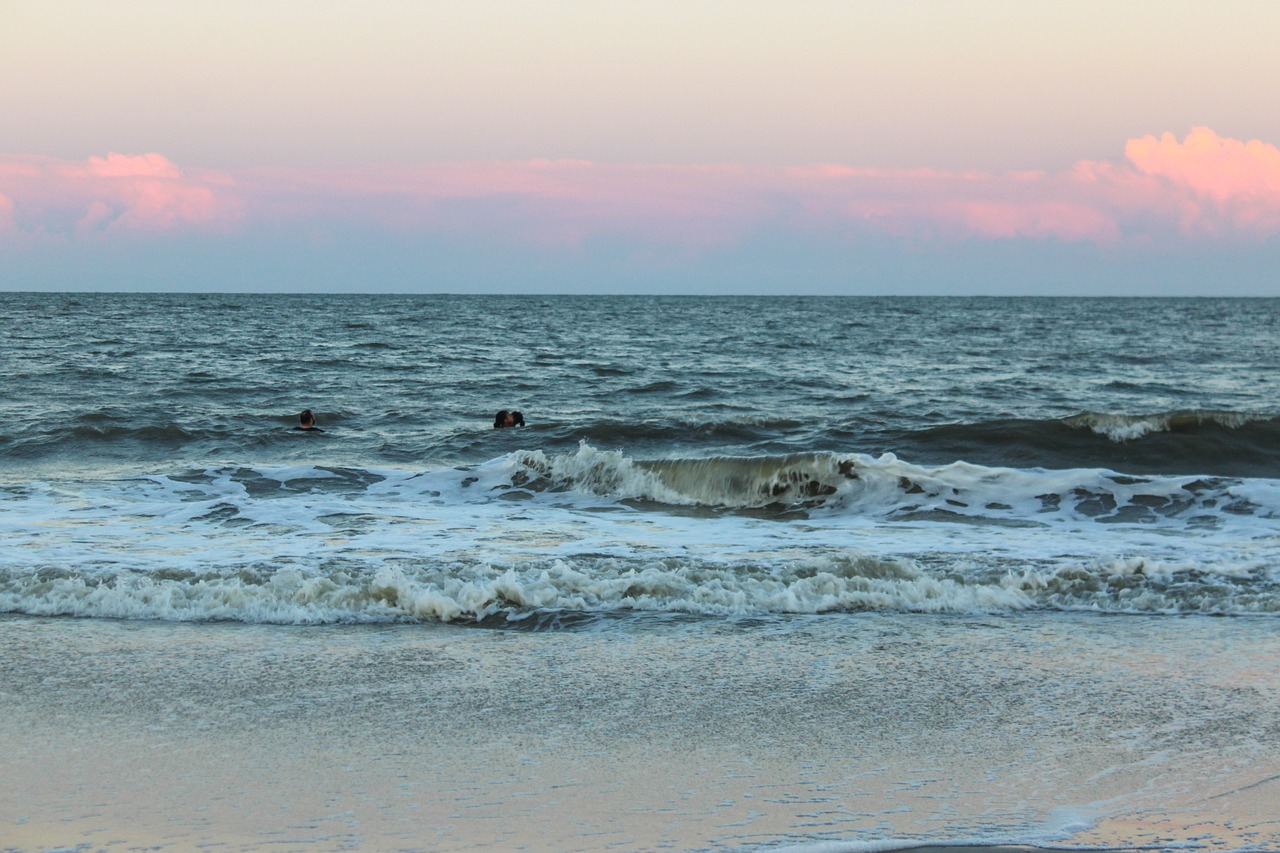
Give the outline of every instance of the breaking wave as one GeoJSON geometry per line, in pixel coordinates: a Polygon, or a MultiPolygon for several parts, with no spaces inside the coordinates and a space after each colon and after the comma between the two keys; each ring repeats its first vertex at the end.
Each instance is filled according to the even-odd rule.
{"type": "Polygon", "coordinates": [[[759,617],[885,611],[924,613],[1004,613],[1041,609],[1153,614],[1276,615],[1280,610],[1277,583],[1262,572],[1217,573],[1138,558],[984,574],[935,573],[915,561],[858,555],[793,561],[782,565],[724,564],[669,558],[654,560],[588,557],[509,565],[481,562],[371,567],[309,572],[293,567],[276,570],[134,572],[118,568],[90,573],[74,570],[0,571],[0,612],[86,617],[291,624],[485,621],[495,618],[516,621],[566,614],[672,613],[708,617],[759,617]]]}
{"type": "Polygon", "coordinates": [[[1251,496],[1256,490],[1245,480],[1215,477],[1130,476],[1099,469],[1053,471],[987,467],[960,462],[934,467],[914,465],[887,453],[877,458],[859,454],[813,453],[752,457],[717,457],[638,461],[619,451],[602,451],[583,443],[575,453],[551,454],[527,450],[509,456],[510,487],[539,491],[583,491],[622,500],[734,510],[767,509],[786,511],[824,508],[872,516],[957,518],[966,517],[1044,523],[1050,516],[1139,523],[1178,518],[1211,524],[1221,513],[1275,515],[1275,506],[1259,506],[1251,496]]]}
{"type": "Polygon", "coordinates": [[[640,459],[583,443],[574,452],[514,451],[480,465],[424,470],[323,466],[223,466],[116,479],[43,481],[0,487],[0,612],[99,617],[285,623],[530,620],[573,614],[675,613],[710,618],[861,612],[984,613],[1045,609],[1132,613],[1241,615],[1280,613],[1280,480],[1197,476],[1136,476],[1103,469],[1048,470],[990,467],[961,463],[925,467],[887,455],[811,453],[750,457],[640,459]]]}

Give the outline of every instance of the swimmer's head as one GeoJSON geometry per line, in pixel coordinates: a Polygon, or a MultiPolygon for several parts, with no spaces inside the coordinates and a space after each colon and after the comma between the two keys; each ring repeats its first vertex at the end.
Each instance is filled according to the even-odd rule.
{"type": "Polygon", "coordinates": [[[506,428],[524,425],[524,419],[522,414],[518,411],[501,410],[495,415],[494,428],[506,428]]]}
{"type": "Polygon", "coordinates": [[[310,427],[315,425],[315,417],[311,409],[306,409],[299,414],[299,424],[303,427],[310,427]]]}

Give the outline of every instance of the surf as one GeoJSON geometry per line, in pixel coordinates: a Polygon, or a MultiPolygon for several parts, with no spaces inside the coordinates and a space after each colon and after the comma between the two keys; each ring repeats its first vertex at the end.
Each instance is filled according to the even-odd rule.
{"type": "Polygon", "coordinates": [[[38,481],[0,487],[0,611],[41,615],[298,624],[428,621],[549,620],[629,614],[678,614],[707,619],[782,618],[883,610],[927,614],[1072,610],[1156,614],[1275,615],[1280,609],[1280,481],[1185,476],[1138,477],[1101,469],[1052,470],[915,464],[888,454],[819,453],[645,459],[583,443],[571,452],[513,450],[481,464],[422,469],[319,465],[222,465],[124,477],[38,481]]]}

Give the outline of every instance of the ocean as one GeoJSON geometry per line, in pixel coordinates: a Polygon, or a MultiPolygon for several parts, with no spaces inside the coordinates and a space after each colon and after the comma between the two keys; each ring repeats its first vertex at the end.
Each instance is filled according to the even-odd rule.
{"type": "Polygon", "coordinates": [[[420,849],[869,851],[926,845],[985,844],[1107,849],[1280,850],[1280,299],[1148,299],[70,294],[0,293],[0,586],[0,849],[420,849]],[[493,429],[497,410],[520,410],[525,426],[493,429]],[[294,430],[303,409],[314,411],[320,431],[294,430]]]}

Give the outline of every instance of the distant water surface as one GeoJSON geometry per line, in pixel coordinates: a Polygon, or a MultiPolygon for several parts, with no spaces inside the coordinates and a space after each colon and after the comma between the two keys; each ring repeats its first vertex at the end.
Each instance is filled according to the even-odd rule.
{"type": "Polygon", "coordinates": [[[518,406],[530,419],[521,448],[571,452],[581,440],[640,458],[814,452],[896,454],[913,462],[1055,467],[1108,466],[1133,472],[1280,476],[1276,432],[1278,300],[552,297],[0,294],[0,319],[6,331],[2,458],[13,463],[121,464],[134,468],[175,461],[311,462],[325,454],[279,430],[304,406],[318,410],[324,426],[340,431],[325,448],[332,461],[351,466],[485,462],[510,449],[514,440],[486,432],[496,408],[518,406]]]}

